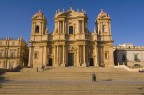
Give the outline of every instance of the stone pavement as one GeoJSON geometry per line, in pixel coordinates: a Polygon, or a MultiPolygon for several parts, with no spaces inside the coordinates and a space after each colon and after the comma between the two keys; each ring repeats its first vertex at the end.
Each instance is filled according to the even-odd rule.
{"type": "Polygon", "coordinates": [[[0,95],[144,95],[144,73],[132,73],[124,71],[120,69],[117,72],[117,69],[109,70],[103,69],[101,73],[100,70],[93,70],[97,76],[97,81],[92,83],[91,78],[91,74],[92,74],[91,70],[87,70],[93,68],[83,68],[80,70],[81,68],[69,68],[71,69],[70,71],[66,69],[59,68],[55,68],[55,69],[48,70],[40,72],[10,72],[5,74],[1,76],[0,84],[0,95]],[[58,71],[60,72],[55,72],[58,71]]]}

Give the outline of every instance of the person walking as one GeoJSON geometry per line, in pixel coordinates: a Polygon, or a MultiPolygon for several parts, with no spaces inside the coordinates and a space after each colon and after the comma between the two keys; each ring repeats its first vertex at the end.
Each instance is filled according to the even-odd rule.
{"type": "Polygon", "coordinates": [[[96,82],[94,81],[96,81],[96,76],[94,72],[92,75],[92,81],[96,82]]]}
{"type": "Polygon", "coordinates": [[[45,70],[45,66],[43,64],[42,66],[42,70],[44,71],[45,70]]]}
{"type": "Polygon", "coordinates": [[[37,73],[38,71],[38,66],[36,69],[37,73]]]}

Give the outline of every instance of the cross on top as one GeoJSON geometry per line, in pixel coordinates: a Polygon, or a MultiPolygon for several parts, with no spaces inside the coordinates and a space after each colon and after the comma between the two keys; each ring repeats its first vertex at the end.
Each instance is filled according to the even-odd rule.
{"type": "Polygon", "coordinates": [[[71,7],[72,7],[73,1],[72,0],[69,2],[70,6],[71,7]]]}

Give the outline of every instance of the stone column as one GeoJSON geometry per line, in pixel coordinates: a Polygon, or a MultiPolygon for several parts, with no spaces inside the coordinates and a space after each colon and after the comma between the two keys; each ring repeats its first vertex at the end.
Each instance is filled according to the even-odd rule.
{"type": "MultiPolygon", "coordinates": [[[[44,53],[43,55],[44,50],[44,46],[40,47],[42,48],[42,54],[41,58],[42,56],[42,61],[41,66],[44,65],[44,53]]],[[[39,65],[40,65],[40,64],[39,63],[39,65]]]]}
{"type": "Polygon", "coordinates": [[[47,65],[47,56],[48,50],[47,52],[47,47],[45,45],[44,50],[43,54],[44,52],[43,56],[44,54],[43,60],[44,58],[44,63],[42,64],[47,65]]]}
{"type": "Polygon", "coordinates": [[[82,33],[84,33],[84,20],[82,20],[82,33]]]}
{"type": "Polygon", "coordinates": [[[80,26],[80,21],[79,19],[77,23],[79,24],[77,24],[78,32],[78,33],[82,32],[80,30],[81,27],[80,26]]]}
{"type": "Polygon", "coordinates": [[[101,49],[101,63],[100,61],[101,65],[104,65],[104,53],[103,55],[104,51],[103,53],[104,50],[102,46],[101,49]]]}
{"type": "Polygon", "coordinates": [[[83,45],[83,66],[86,66],[85,55],[85,45],[83,45]]]}
{"type": "Polygon", "coordinates": [[[45,31],[44,30],[43,23],[41,21],[41,29],[42,35],[43,35],[45,31]]]}
{"type": "Polygon", "coordinates": [[[30,37],[33,39],[31,40],[35,40],[35,33],[36,23],[34,23],[34,28],[33,33],[34,37],[30,37]]]}
{"type": "Polygon", "coordinates": [[[58,22],[58,34],[60,29],[59,24],[59,20],[58,22]]]}
{"type": "Polygon", "coordinates": [[[94,66],[98,66],[98,63],[97,60],[98,62],[97,57],[97,46],[95,44],[95,59],[94,66]]]}
{"type": "Polygon", "coordinates": [[[32,59],[33,61],[33,56],[32,47],[30,45],[29,52],[29,59],[28,66],[32,67],[33,66],[32,59]]]}
{"type": "Polygon", "coordinates": [[[64,67],[65,65],[65,45],[63,45],[63,61],[61,65],[62,66],[64,67]]]}
{"type": "Polygon", "coordinates": [[[98,34],[100,34],[101,30],[101,23],[99,21],[98,26],[98,34]]]}
{"type": "Polygon", "coordinates": [[[36,33],[35,32],[35,23],[31,23],[33,24],[32,29],[32,34],[36,33]]]}
{"type": "Polygon", "coordinates": [[[59,33],[62,33],[62,24],[59,20],[59,33]]]}
{"type": "Polygon", "coordinates": [[[63,23],[63,34],[65,32],[64,25],[64,20],[63,23]]]}
{"type": "Polygon", "coordinates": [[[88,45],[86,45],[86,51],[85,49],[86,55],[86,66],[89,66],[89,62],[88,49],[88,45]]]}
{"type": "Polygon", "coordinates": [[[55,55],[56,51],[56,46],[54,45],[53,53],[54,51],[53,55],[54,53],[53,58],[54,62],[53,65],[57,64],[56,63],[56,59],[55,61],[56,57],[56,53],[55,55]]]}
{"type": "Polygon", "coordinates": [[[79,44],[77,47],[77,66],[80,66],[79,59],[79,44]]]}
{"type": "Polygon", "coordinates": [[[7,61],[5,67],[7,69],[9,69],[9,61],[7,61]]]}
{"type": "Polygon", "coordinates": [[[17,56],[19,59],[20,55],[20,48],[18,48],[17,56]]]}
{"type": "Polygon", "coordinates": [[[65,29],[64,27],[65,30],[65,34],[67,32],[67,28],[66,23],[65,21],[64,25],[65,29]]]}
{"type": "Polygon", "coordinates": [[[82,49],[80,45],[79,47],[79,58],[80,66],[82,63],[82,49]]]}
{"type": "Polygon", "coordinates": [[[59,58],[58,53],[59,55],[58,51],[59,53],[58,48],[59,46],[57,44],[57,63],[55,64],[59,65],[59,58]]]}
{"type": "Polygon", "coordinates": [[[63,65],[65,62],[65,46],[63,44],[63,65]]]}

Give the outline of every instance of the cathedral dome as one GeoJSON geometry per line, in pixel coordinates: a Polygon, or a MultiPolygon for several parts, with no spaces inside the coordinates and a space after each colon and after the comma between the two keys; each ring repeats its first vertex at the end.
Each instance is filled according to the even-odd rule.
{"type": "Polygon", "coordinates": [[[45,19],[45,17],[41,10],[40,10],[31,18],[35,19],[37,18],[40,19],[45,19]]]}
{"type": "Polygon", "coordinates": [[[110,18],[108,14],[102,9],[101,10],[101,11],[98,16],[97,18],[110,18]]]}

